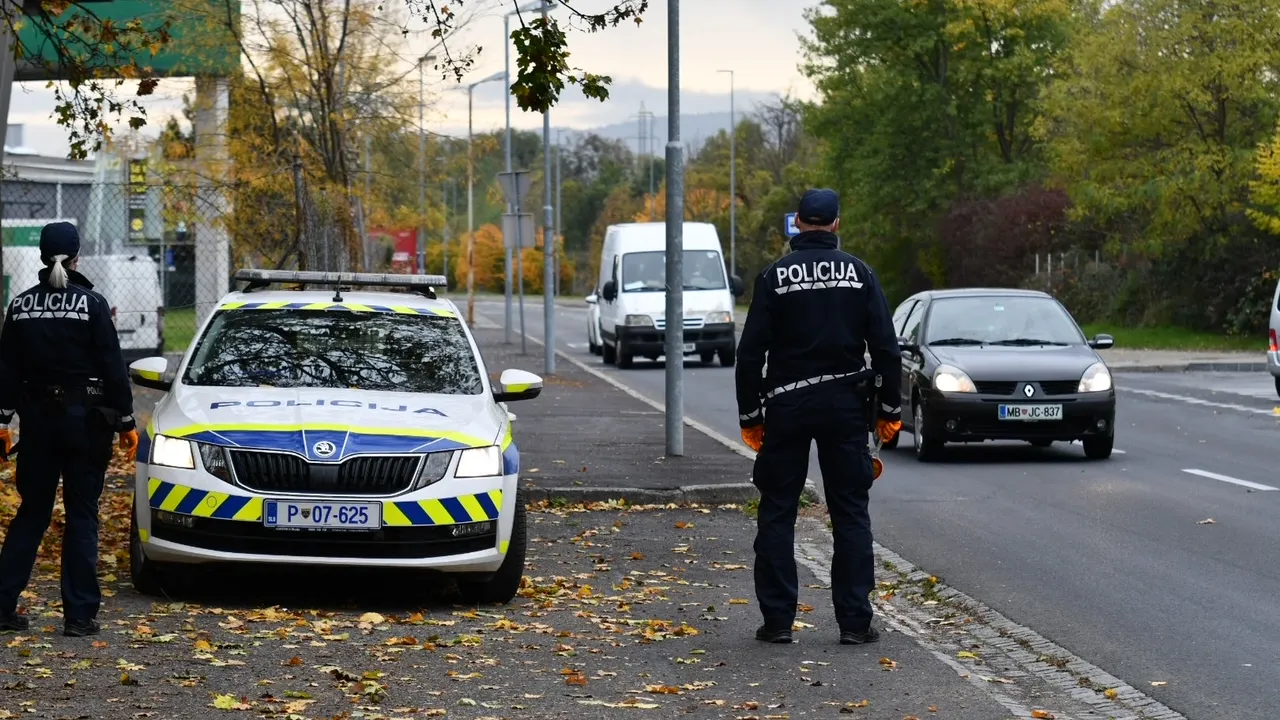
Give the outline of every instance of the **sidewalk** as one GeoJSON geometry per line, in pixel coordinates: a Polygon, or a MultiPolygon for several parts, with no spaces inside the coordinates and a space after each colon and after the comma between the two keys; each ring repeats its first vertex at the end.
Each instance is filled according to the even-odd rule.
{"type": "MultiPolygon", "coordinates": [[[[527,483],[531,498],[573,502],[622,499],[631,504],[684,502],[741,503],[759,496],[751,481],[752,462],[717,441],[686,426],[684,433],[684,457],[666,458],[665,414],[557,357],[555,376],[544,378],[544,390],[537,399],[509,404],[509,411],[516,416],[514,435],[520,454],[520,475],[527,483]]],[[[505,369],[516,368],[543,375],[543,346],[529,342],[527,355],[521,355],[519,343],[504,345],[502,331],[482,328],[473,331],[493,382],[505,369]]]]}

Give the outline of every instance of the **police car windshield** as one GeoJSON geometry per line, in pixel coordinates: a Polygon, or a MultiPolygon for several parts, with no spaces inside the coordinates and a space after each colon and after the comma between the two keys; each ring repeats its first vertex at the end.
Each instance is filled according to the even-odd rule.
{"type": "Polygon", "coordinates": [[[943,342],[957,338],[969,339],[987,344],[1010,345],[1061,345],[1084,344],[1085,339],[1068,313],[1054,299],[1032,296],[972,296],[935,299],[931,305],[927,323],[925,344],[960,344],[943,342]]]}
{"type": "Polygon", "coordinates": [[[418,393],[476,395],[484,391],[479,368],[460,323],[456,318],[430,315],[313,310],[225,310],[216,316],[198,346],[182,382],[199,386],[264,386],[286,388],[335,388],[418,393]]]}
{"type": "MultiPolygon", "coordinates": [[[[665,292],[665,272],[666,254],[663,250],[626,253],[622,259],[622,290],[626,292],[665,292]]],[[[714,290],[727,288],[722,258],[717,250],[685,250],[683,256],[684,290],[714,290]]]]}

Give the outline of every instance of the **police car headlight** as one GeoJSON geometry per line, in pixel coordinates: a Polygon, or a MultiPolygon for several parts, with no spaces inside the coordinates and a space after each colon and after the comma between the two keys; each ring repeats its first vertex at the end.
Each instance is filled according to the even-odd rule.
{"type": "Polygon", "coordinates": [[[974,384],[967,374],[956,367],[944,364],[939,366],[933,375],[933,384],[936,389],[943,392],[951,392],[970,393],[977,392],[974,384]]]}
{"type": "Polygon", "coordinates": [[[705,324],[716,324],[733,323],[733,317],[731,312],[712,312],[707,315],[705,319],[705,324]]]}
{"type": "Polygon", "coordinates": [[[168,467],[184,469],[195,469],[194,455],[191,442],[185,439],[175,438],[156,434],[152,446],[151,464],[168,467]]]}
{"type": "Polygon", "coordinates": [[[634,315],[627,315],[625,321],[627,326],[653,326],[653,320],[651,316],[647,315],[634,315]]]}
{"type": "Polygon", "coordinates": [[[454,474],[455,478],[473,478],[498,476],[502,474],[502,454],[499,446],[489,446],[464,450],[460,453],[458,465],[454,474]]]}
{"type": "Polygon", "coordinates": [[[1109,370],[1103,363],[1099,362],[1092,365],[1084,372],[1080,381],[1077,392],[1081,393],[1092,392],[1103,392],[1112,389],[1112,379],[1109,370]]]}

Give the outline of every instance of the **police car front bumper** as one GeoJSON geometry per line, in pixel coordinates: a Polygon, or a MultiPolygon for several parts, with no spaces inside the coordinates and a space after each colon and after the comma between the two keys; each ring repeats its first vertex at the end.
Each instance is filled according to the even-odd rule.
{"type": "Polygon", "coordinates": [[[1113,389],[1105,392],[1056,395],[1031,401],[1011,396],[931,391],[926,394],[923,410],[928,428],[932,429],[934,436],[944,438],[948,442],[977,442],[987,440],[1043,440],[1070,441],[1092,436],[1104,436],[1114,433],[1115,407],[1115,393],[1113,389]],[[1023,420],[1001,419],[1000,405],[1018,405],[1061,406],[1061,415],[1053,419],[1023,420]]]}
{"type": "MultiPolygon", "coordinates": [[[[734,348],[736,344],[735,323],[706,324],[699,328],[685,328],[683,332],[684,350],[686,354],[708,352],[734,348]]],[[[618,325],[617,330],[618,342],[624,344],[629,354],[656,357],[665,353],[665,330],[649,326],[626,326],[618,325]]]]}
{"type": "Polygon", "coordinates": [[[390,497],[274,494],[256,493],[200,471],[140,465],[135,504],[142,547],[149,560],[173,563],[243,563],[433,569],[455,572],[494,573],[502,564],[511,536],[516,496],[516,474],[474,479],[446,478],[423,489],[390,497]],[[366,529],[273,528],[266,521],[267,502],[271,500],[349,504],[376,503],[380,505],[380,526],[366,529]]]}

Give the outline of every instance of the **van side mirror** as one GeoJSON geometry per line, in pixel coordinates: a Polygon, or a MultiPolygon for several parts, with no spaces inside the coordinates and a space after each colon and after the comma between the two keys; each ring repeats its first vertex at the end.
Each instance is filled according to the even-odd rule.
{"type": "Polygon", "coordinates": [[[1089,341],[1089,347],[1096,349],[1108,349],[1114,346],[1114,340],[1112,336],[1108,334],[1097,334],[1094,339],[1089,341]]]}
{"type": "Polygon", "coordinates": [[[593,292],[585,297],[585,302],[590,305],[597,304],[599,298],[595,292],[593,292]]]}
{"type": "Polygon", "coordinates": [[[135,385],[164,392],[170,392],[172,385],[172,380],[165,380],[164,376],[168,368],[168,361],[163,357],[150,357],[135,361],[129,367],[130,378],[135,385]]]}
{"type": "Polygon", "coordinates": [[[734,298],[741,298],[745,293],[746,289],[742,279],[738,276],[732,274],[729,279],[730,290],[734,298]]]}
{"type": "Polygon", "coordinates": [[[613,280],[607,280],[602,288],[601,295],[605,300],[607,302],[613,302],[617,297],[618,292],[617,283],[613,280]]]}
{"type": "Polygon", "coordinates": [[[495,402],[508,402],[533,399],[539,396],[543,388],[543,381],[541,377],[523,370],[513,369],[508,369],[503,371],[499,379],[499,387],[494,391],[495,402]]]}

